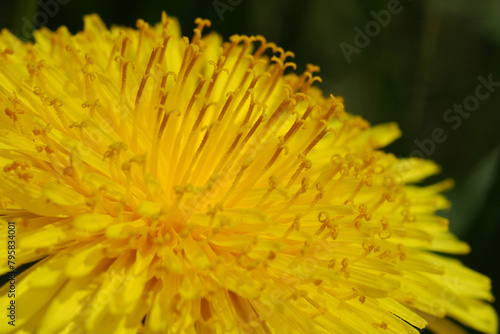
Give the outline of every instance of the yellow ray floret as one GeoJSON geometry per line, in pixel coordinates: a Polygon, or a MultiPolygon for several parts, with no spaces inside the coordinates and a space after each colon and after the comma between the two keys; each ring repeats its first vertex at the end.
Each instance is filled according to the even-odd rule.
{"type": "MultiPolygon", "coordinates": [[[[55,32],[43,28],[35,33],[35,43],[22,43],[5,29],[0,36],[0,205],[2,250],[15,243],[15,267],[38,260],[36,264],[15,277],[15,326],[2,319],[1,333],[418,333],[418,327],[446,331],[459,328],[449,318],[489,334],[497,331],[497,316],[487,302],[492,300],[489,279],[438,253],[468,253],[469,247],[448,232],[448,221],[434,213],[450,205],[440,192],[452,185],[450,180],[428,187],[410,185],[440,170],[433,162],[416,159],[401,159],[379,150],[401,135],[397,125],[391,123],[372,127],[363,119],[345,112],[342,98],[324,95],[313,83],[320,81],[316,66],[309,65],[303,74],[284,74],[296,65],[288,60],[294,56],[259,36],[233,36],[226,43],[216,34],[201,35],[210,22],[198,18],[192,39],[181,36],[177,22],[163,14],[161,23],[153,26],[139,19],[136,29],[113,27],[108,30],[97,15],[86,16],[84,31],[72,36],[64,26],[55,32]],[[7,231],[15,226],[15,237],[7,231]]],[[[4,310],[12,303],[7,283],[0,294],[0,308],[4,310]]],[[[0,252],[1,274],[11,271],[6,251],[0,252]]]]}

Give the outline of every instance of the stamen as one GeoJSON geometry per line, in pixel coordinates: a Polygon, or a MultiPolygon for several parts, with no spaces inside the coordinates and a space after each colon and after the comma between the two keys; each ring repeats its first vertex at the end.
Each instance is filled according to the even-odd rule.
{"type": "Polygon", "coordinates": [[[300,228],[300,224],[301,214],[297,214],[294,219],[291,226],[290,226],[281,238],[283,240],[287,239],[288,237],[293,231],[297,231],[298,232],[300,228]]]}
{"type": "Polygon", "coordinates": [[[211,21],[207,19],[198,18],[195,20],[195,24],[199,25],[194,30],[194,36],[192,40],[192,43],[197,44],[199,44],[199,41],[202,35],[202,30],[203,32],[204,27],[210,27],[211,25],[211,21]]]}
{"type": "Polygon", "coordinates": [[[172,35],[166,35],[166,32],[164,32],[165,35],[163,43],[161,48],[159,57],[158,58],[158,64],[162,64],[164,60],[164,58],[168,45],[168,43],[172,37],[172,35]]]}
{"type": "Polygon", "coordinates": [[[263,100],[263,103],[266,103],[271,95],[275,89],[280,77],[281,79],[286,68],[291,67],[296,68],[296,64],[292,62],[283,63],[288,55],[294,56],[292,52],[285,52],[281,59],[273,56],[271,60],[276,62],[275,66],[271,72],[271,76],[272,80],[271,80],[267,89],[267,92],[263,100]]]}
{"type": "Polygon", "coordinates": [[[333,129],[324,127],[318,135],[314,138],[303,152],[302,154],[303,156],[307,156],[307,155],[311,150],[326,134],[330,132],[334,132],[334,130],[333,129]]]}
{"type": "MultiPolygon", "coordinates": [[[[197,60],[201,57],[202,53],[198,50],[195,50],[194,45],[190,44],[186,50],[185,56],[186,55],[191,52],[189,51],[192,50],[194,54],[194,55],[188,64],[187,67],[182,76],[182,82],[181,82],[179,87],[178,94],[179,94],[183,91],[185,84],[185,83],[190,76],[190,72],[191,72],[197,60]]],[[[181,76],[180,73],[179,76],[181,76]]],[[[181,68],[182,70],[182,65],[181,68]]]]}
{"type": "Polygon", "coordinates": [[[135,110],[137,111],[138,106],[143,93],[144,88],[146,84],[146,82],[149,77],[150,71],[155,59],[156,55],[160,49],[160,47],[155,47],[152,52],[145,71],[145,74],[143,75],[141,83],[137,92],[135,103],[135,110]]]}
{"type": "Polygon", "coordinates": [[[293,184],[296,179],[300,174],[303,169],[309,169],[312,167],[312,163],[308,158],[307,160],[303,154],[299,154],[298,157],[299,161],[301,161],[301,162],[297,170],[292,176],[286,186],[286,188],[288,188],[293,184]]]}
{"type": "Polygon", "coordinates": [[[342,265],[342,267],[340,271],[344,273],[344,277],[347,278],[351,277],[350,276],[350,272],[348,267],[349,265],[349,260],[348,258],[344,258],[341,263],[342,265]]]}
{"type": "Polygon", "coordinates": [[[221,72],[226,72],[229,76],[229,70],[226,68],[222,68],[222,65],[224,61],[225,60],[223,55],[221,54],[218,59],[216,63],[210,60],[208,62],[210,66],[211,64],[214,68],[213,74],[206,93],[204,98],[208,101],[212,92],[213,89],[217,81],[218,77],[221,72]]]}
{"type": "Polygon", "coordinates": [[[367,184],[364,178],[362,178],[353,192],[343,204],[352,203],[354,199],[358,194],[361,191],[362,187],[366,185],[367,184]]]}
{"type": "Polygon", "coordinates": [[[257,59],[261,57],[261,56],[266,50],[271,49],[273,53],[276,52],[276,48],[277,48],[276,44],[271,42],[267,42],[267,41],[264,36],[258,35],[255,38],[255,40],[260,42],[261,44],[259,48],[254,52],[254,58],[257,59]]]}
{"type": "Polygon", "coordinates": [[[235,177],[231,187],[224,197],[220,203],[221,207],[227,199],[231,195],[238,184],[245,170],[250,166],[253,161],[253,158],[248,158],[242,165],[239,171],[235,177]]]}
{"type": "Polygon", "coordinates": [[[121,85],[121,95],[123,98],[126,94],[126,90],[127,74],[127,68],[129,64],[132,64],[132,68],[134,68],[134,64],[131,62],[123,62],[122,58],[121,60],[120,58],[121,66],[121,76],[122,80],[121,85]]]}
{"type": "Polygon", "coordinates": [[[182,180],[181,184],[187,184],[193,168],[198,159],[206,144],[211,133],[211,131],[213,127],[209,126],[205,133],[205,134],[195,154],[192,159],[190,164],[186,171],[182,180]]]}
{"type": "Polygon", "coordinates": [[[244,44],[238,57],[235,63],[230,71],[230,73],[223,91],[227,91],[228,87],[230,84],[235,74],[239,72],[237,70],[241,61],[247,52],[252,40],[247,36],[242,36],[234,35],[230,37],[231,42],[231,46],[225,51],[224,56],[226,61],[230,56],[230,52],[233,50],[234,46],[238,45],[243,40],[244,44]]]}
{"type": "Polygon", "coordinates": [[[96,109],[102,106],[101,105],[99,102],[99,99],[97,99],[93,102],[86,101],[82,104],[82,108],[88,108],[89,110],[89,114],[91,118],[94,118],[95,112],[96,109]]]}
{"type": "Polygon", "coordinates": [[[140,85],[137,92],[135,103],[133,119],[135,125],[132,130],[132,134],[131,145],[135,148],[137,144],[137,140],[139,128],[138,124],[140,124],[139,119],[139,114],[138,110],[140,101],[146,84],[147,80],[150,76],[149,76],[151,68],[154,62],[156,55],[161,47],[155,47],[152,52],[146,68],[145,73],[142,78],[140,85]]]}
{"type": "Polygon", "coordinates": [[[136,54],[135,62],[138,63],[140,62],[141,50],[141,48],[145,32],[149,29],[149,24],[147,23],[142,19],[138,19],[136,23],[136,27],[139,28],[139,39],[136,54]]]}
{"type": "Polygon", "coordinates": [[[214,173],[218,173],[224,166],[228,161],[229,158],[232,154],[242,135],[242,132],[239,132],[233,141],[233,142],[230,147],[226,152],[222,158],[220,160],[217,166],[214,170],[214,173]]]}
{"type": "Polygon", "coordinates": [[[277,183],[277,178],[273,176],[272,176],[270,177],[269,178],[269,187],[266,193],[265,193],[257,204],[256,206],[257,208],[261,207],[268,197],[277,186],[278,182],[277,183]]]}
{"type": "Polygon", "coordinates": [[[9,48],[3,49],[5,50],[1,52],[0,55],[3,59],[7,60],[9,58],[6,56],[14,54],[14,50],[12,48],[8,47],[9,48]]]}
{"type": "Polygon", "coordinates": [[[286,204],[280,211],[280,212],[271,217],[274,219],[276,219],[279,217],[284,213],[296,202],[300,195],[301,195],[307,192],[308,188],[308,182],[307,178],[304,177],[301,182],[301,186],[297,191],[292,199],[289,200],[286,204]]]}

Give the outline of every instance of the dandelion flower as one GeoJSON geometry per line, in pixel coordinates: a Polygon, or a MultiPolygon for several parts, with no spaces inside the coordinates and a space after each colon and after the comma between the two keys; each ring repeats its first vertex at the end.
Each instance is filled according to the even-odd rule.
{"type": "MultiPolygon", "coordinates": [[[[486,333],[495,333],[498,318],[487,301],[492,301],[489,279],[438,253],[465,254],[470,248],[448,232],[448,221],[434,214],[449,205],[441,192],[451,185],[449,180],[424,188],[413,184],[439,171],[433,162],[416,159],[400,159],[380,149],[401,135],[395,123],[370,127],[367,121],[345,112],[342,98],[324,95],[316,86],[318,67],[310,65],[300,76],[293,73],[292,54],[258,36],[233,36],[225,43],[218,34],[201,34],[211,22],[197,18],[193,38],[181,37],[178,23],[164,14],[160,24],[152,26],[139,19],[137,29],[113,27],[109,31],[97,15],[86,16],[84,31],[72,36],[64,26],[53,32],[43,28],[35,33],[35,43],[22,43],[5,29],[0,36],[0,204],[2,250],[7,249],[7,222],[15,223],[16,266],[39,261],[16,277],[15,298],[17,309],[14,327],[2,317],[1,333],[418,333],[417,327],[449,332],[459,327],[453,320],[486,333]]],[[[4,313],[10,302],[8,283],[0,295],[0,307],[4,313]]],[[[1,273],[9,272],[5,251],[1,251],[1,273]]]]}

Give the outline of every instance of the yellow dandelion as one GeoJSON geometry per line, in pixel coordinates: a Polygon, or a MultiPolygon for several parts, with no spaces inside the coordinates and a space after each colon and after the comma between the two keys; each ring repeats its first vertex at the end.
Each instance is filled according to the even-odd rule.
{"type": "Polygon", "coordinates": [[[177,22],[163,14],[161,24],[151,26],[139,19],[136,29],[112,27],[109,31],[97,15],[86,16],[84,31],[72,36],[64,26],[54,32],[42,29],[35,33],[36,43],[22,43],[5,29],[0,35],[0,156],[1,274],[29,262],[39,261],[4,285],[0,295],[1,333],[417,333],[423,327],[450,333],[459,327],[450,318],[483,332],[495,333],[498,318],[487,301],[492,301],[489,279],[438,253],[468,253],[469,247],[448,232],[448,221],[434,214],[449,204],[440,192],[449,187],[451,180],[425,187],[411,185],[439,170],[433,162],[414,159],[400,159],[380,149],[401,135],[395,123],[371,127],[364,119],[345,113],[341,97],[325,97],[313,83],[321,81],[312,65],[301,75],[283,73],[296,65],[288,60],[294,55],[259,36],[233,36],[225,44],[217,34],[201,35],[210,22],[197,18],[193,38],[182,37],[177,22]],[[7,249],[16,250],[9,258],[7,249]]]}

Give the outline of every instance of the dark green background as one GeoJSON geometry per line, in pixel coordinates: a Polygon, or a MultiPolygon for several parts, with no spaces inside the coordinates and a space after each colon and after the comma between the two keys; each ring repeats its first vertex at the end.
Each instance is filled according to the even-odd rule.
{"type": "MultiPolygon", "coordinates": [[[[369,12],[387,9],[389,0],[356,1],[219,0],[219,3],[240,3],[224,13],[222,21],[211,0],[170,1],[94,0],[61,0],[56,14],[47,16],[47,26],[52,29],[65,24],[73,33],[82,29],[82,15],[97,12],[108,25],[115,24],[134,26],[138,17],[152,23],[159,21],[162,9],[179,19],[184,34],[191,37],[195,18],[199,16],[212,20],[212,29],[227,38],[233,34],[260,34],[286,49],[294,52],[299,71],[303,71],[307,63],[320,65],[323,82],[320,86],[326,94],[342,95],[345,99],[346,109],[351,113],[361,115],[374,124],[390,121],[398,122],[403,132],[403,137],[386,149],[398,155],[407,156],[417,149],[415,141],[430,138],[434,128],[442,128],[448,139],[444,143],[436,144],[435,152],[428,157],[442,166],[443,172],[427,182],[434,182],[450,176],[456,180],[456,187],[448,194],[453,203],[453,209],[442,214],[451,218],[451,229],[473,247],[470,255],[461,258],[466,264],[492,278],[494,294],[500,296],[499,257],[500,233],[500,175],[498,165],[500,158],[500,87],[487,99],[455,130],[442,120],[444,112],[474,93],[479,82],[476,77],[492,75],[494,81],[500,82],[500,2],[496,0],[471,1],[461,0],[421,1],[401,0],[402,12],[392,16],[389,24],[381,30],[359,54],[353,54],[348,64],[339,46],[343,42],[354,45],[355,27],[364,30],[366,24],[374,19],[369,12]]],[[[34,12],[49,14],[36,0],[0,2],[0,27],[7,27],[26,40],[27,22],[33,22],[34,12]]],[[[57,1],[42,1],[46,6],[57,1]]]]}

